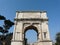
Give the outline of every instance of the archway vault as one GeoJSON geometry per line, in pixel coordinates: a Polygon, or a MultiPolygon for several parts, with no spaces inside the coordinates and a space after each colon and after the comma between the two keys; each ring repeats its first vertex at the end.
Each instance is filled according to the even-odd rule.
{"type": "Polygon", "coordinates": [[[32,29],[38,33],[38,31],[37,27],[36,27],[32,25],[25,27],[24,32],[24,34],[27,30],[32,29]]]}

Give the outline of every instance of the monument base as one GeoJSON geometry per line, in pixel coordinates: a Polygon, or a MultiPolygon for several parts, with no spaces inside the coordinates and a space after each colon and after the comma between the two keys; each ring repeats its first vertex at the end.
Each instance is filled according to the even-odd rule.
{"type": "Polygon", "coordinates": [[[19,41],[11,41],[11,45],[23,45],[23,42],[19,41]]]}
{"type": "Polygon", "coordinates": [[[42,41],[34,43],[34,45],[52,45],[52,41],[42,41]]]}

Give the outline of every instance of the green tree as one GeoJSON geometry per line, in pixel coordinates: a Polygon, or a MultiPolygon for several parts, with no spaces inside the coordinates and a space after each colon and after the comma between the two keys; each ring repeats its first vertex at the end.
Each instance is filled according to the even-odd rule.
{"type": "Polygon", "coordinates": [[[10,33],[6,35],[6,40],[5,38],[6,42],[5,40],[6,44],[7,45],[11,45],[12,34],[14,33],[10,33]],[[8,43],[7,44],[7,42],[8,42],[8,43]]]}
{"type": "Polygon", "coordinates": [[[10,28],[15,24],[11,21],[6,19],[4,16],[0,15],[0,20],[3,20],[4,23],[2,28],[2,26],[0,26],[0,33],[1,31],[2,35],[0,35],[0,41],[4,42],[3,43],[3,45],[5,45],[5,42],[10,39],[10,37],[12,33],[8,33],[10,28]],[[8,38],[7,39],[7,37],[8,37],[8,38]]]}
{"type": "Polygon", "coordinates": [[[56,34],[56,41],[55,45],[60,45],[60,32],[56,34]]]}

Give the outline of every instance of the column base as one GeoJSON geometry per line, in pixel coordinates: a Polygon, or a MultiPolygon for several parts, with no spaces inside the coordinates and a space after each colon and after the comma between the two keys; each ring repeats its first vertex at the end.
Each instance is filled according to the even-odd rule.
{"type": "Polygon", "coordinates": [[[52,41],[42,41],[34,43],[34,45],[52,45],[52,41]]]}
{"type": "Polygon", "coordinates": [[[23,45],[23,42],[21,41],[11,41],[11,45],[23,45]]]}

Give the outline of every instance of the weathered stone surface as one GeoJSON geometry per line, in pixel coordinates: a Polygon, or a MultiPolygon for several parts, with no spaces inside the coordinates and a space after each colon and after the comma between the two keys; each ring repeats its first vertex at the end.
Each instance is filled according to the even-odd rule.
{"type": "Polygon", "coordinates": [[[38,37],[37,35],[38,39],[36,43],[33,44],[36,45],[52,45],[52,44],[49,33],[48,23],[48,19],[46,11],[17,11],[16,13],[15,22],[15,26],[13,34],[13,38],[11,44],[12,45],[24,45],[24,40],[25,34],[24,36],[26,30],[27,31],[29,29],[33,29],[38,33],[38,37]]]}

